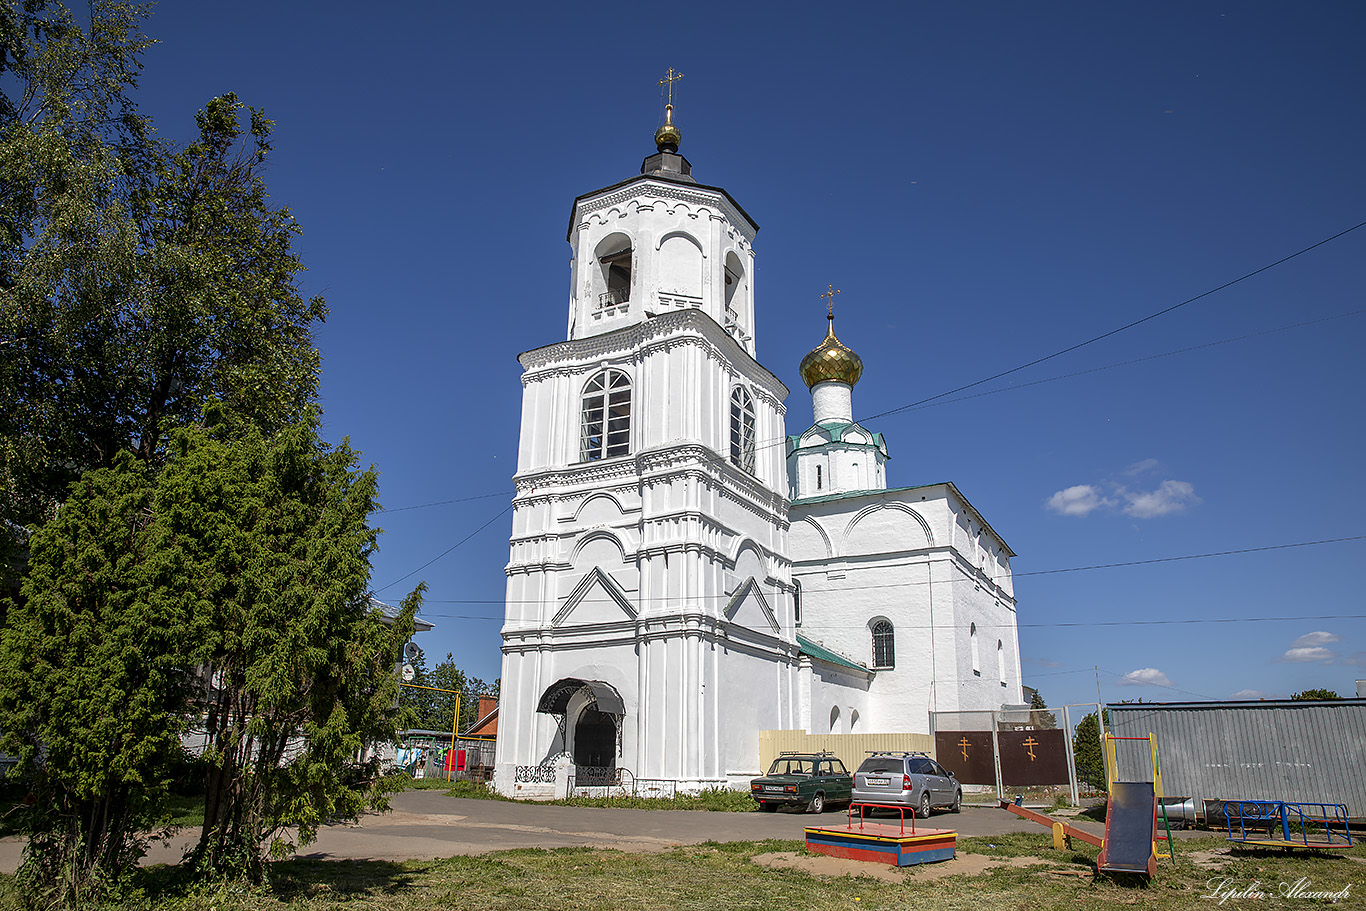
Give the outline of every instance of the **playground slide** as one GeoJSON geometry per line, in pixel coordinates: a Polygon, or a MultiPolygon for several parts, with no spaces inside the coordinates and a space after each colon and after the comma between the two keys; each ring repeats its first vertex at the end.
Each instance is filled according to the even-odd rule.
{"type": "Polygon", "coordinates": [[[1155,825],[1156,800],[1153,782],[1112,782],[1110,789],[1103,847],[1097,861],[1097,868],[1102,871],[1115,872],[1132,872],[1152,875],[1155,871],[1153,844],[1155,825]]]}

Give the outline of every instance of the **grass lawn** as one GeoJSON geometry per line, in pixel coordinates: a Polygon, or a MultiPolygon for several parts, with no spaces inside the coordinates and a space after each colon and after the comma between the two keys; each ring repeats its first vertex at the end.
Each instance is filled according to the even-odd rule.
{"type": "MultiPolygon", "coordinates": [[[[233,886],[187,891],[178,885],[174,870],[155,868],[140,874],[141,893],[121,908],[238,911],[249,909],[415,911],[536,908],[557,911],[688,909],[931,909],[949,911],[976,909],[1175,909],[1220,907],[1218,898],[1208,898],[1213,884],[1225,882],[1225,888],[1261,890],[1262,898],[1229,898],[1222,907],[1311,907],[1323,901],[1283,897],[1280,884],[1308,880],[1308,890],[1349,892],[1340,906],[1361,908],[1366,889],[1366,850],[1360,847],[1327,853],[1231,852],[1222,838],[1206,838],[1179,842],[1176,865],[1164,860],[1154,880],[1066,875],[1048,871],[1088,872],[1095,849],[1053,852],[1049,833],[960,839],[959,851],[999,858],[1040,858],[1028,866],[992,868],[977,876],[930,879],[912,872],[903,882],[888,882],[861,876],[827,877],[761,866],[751,860],[756,854],[803,851],[800,842],[774,841],[682,846],[660,853],[640,854],[594,849],[519,850],[430,862],[387,862],[292,860],[274,865],[270,890],[233,886]]],[[[0,909],[19,907],[8,878],[0,887],[0,909]]]]}
{"type": "MultiPolygon", "coordinates": [[[[666,798],[621,796],[617,797],[578,797],[537,802],[541,805],[626,808],[654,810],[701,810],[723,812],[752,812],[759,808],[748,791],[737,791],[721,788],[710,788],[696,795],[682,795],[666,798]]],[[[409,779],[405,784],[405,789],[442,790],[450,797],[509,801],[514,800],[499,794],[482,782],[458,781],[432,778],[415,780],[409,779]]]]}

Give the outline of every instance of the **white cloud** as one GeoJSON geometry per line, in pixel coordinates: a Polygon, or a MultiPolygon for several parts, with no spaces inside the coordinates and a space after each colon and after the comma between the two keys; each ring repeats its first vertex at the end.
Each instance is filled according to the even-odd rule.
{"type": "Polygon", "coordinates": [[[1047,507],[1062,515],[1073,516],[1084,516],[1101,507],[1112,505],[1112,501],[1103,496],[1098,487],[1083,484],[1073,486],[1055,493],[1047,502],[1047,507]]]}
{"type": "Polygon", "coordinates": [[[1132,477],[1148,472],[1158,467],[1159,463],[1157,459],[1149,458],[1133,463],[1123,470],[1124,475],[1132,477]]]}
{"type": "Polygon", "coordinates": [[[1295,640],[1291,645],[1292,648],[1296,648],[1319,647],[1340,641],[1340,636],[1324,631],[1315,631],[1302,636],[1295,640]]]}
{"type": "Polygon", "coordinates": [[[1118,684],[1125,686],[1148,685],[1171,686],[1172,682],[1165,673],[1152,667],[1133,670],[1124,675],[1118,684]]]}
{"type": "Polygon", "coordinates": [[[1273,698],[1281,698],[1272,694],[1253,689],[1244,689],[1230,695],[1229,699],[1234,700],[1253,700],[1273,698]]]}
{"type": "Polygon", "coordinates": [[[1313,662],[1331,663],[1335,657],[1335,653],[1331,649],[1320,647],[1292,647],[1285,652],[1279,660],[1286,662],[1306,663],[1313,662]]]}
{"type": "Polygon", "coordinates": [[[1182,511],[1188,506],[1199,504],[1201,500],[1196,496],[1193,485],[1183,481],[1168,480],[1162,482],[1157,489],[1146,492],[1133,492],[1121,489],[1120,494],[1129,502],[1123,509],[1123,513],[1139,518],[1154,518],[1182,511]]]}

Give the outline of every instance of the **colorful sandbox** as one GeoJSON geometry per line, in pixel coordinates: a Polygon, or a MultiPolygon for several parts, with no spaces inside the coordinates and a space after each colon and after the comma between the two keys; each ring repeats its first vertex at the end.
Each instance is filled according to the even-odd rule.
{"type": "Polygon", "coordinates": [[[914,818],[894,824],[874,822],[864,818],[864,809],[875,805],[852,804],[844,826],[811,826],[805,828],[806,845],[810,850],[835,857],[888,864],[899,867],[954,859],[956,850],[956,831],[921,827],[917,829],[914,818]],[[853,818],[856,811],[859,819],[853,818]]]}

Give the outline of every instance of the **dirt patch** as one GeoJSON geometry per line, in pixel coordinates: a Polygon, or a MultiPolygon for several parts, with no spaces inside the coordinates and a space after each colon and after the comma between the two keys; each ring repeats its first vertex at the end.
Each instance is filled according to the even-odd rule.
{"type": "Polygon", "coordinates": [[[1197,851],[1185,851],[1185,857],[1191,860],[1194,865],[1203,869],[1214,870],[1221,870],[1230,859],[1230,852],[1226,849],[1221,850],[1197,851]]]}
{"type": "Polygon", "coordinates": [[[952,860],[899,868],[886,864],[833,857],[821,854],[807,854],[796,852],[779,852],[757,855],[752,859],[756,863],[769,868],[796,870],[818,876],[862,876],[889,882],[903,882],[909,879],[928,881],[954,876],[976,876],[998,867],[1063,866],[1056,861],[1037,857],[1018,857],[1004,858],[959,851],[952,860]]]}

